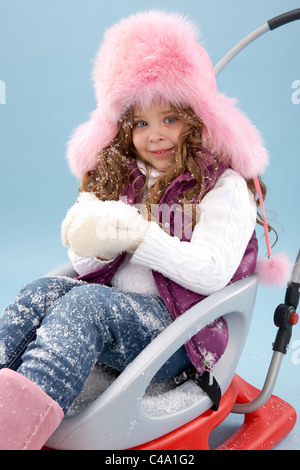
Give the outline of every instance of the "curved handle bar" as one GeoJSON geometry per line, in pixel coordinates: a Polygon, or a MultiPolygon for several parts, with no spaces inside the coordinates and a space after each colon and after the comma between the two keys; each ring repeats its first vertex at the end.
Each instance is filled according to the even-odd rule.
{"type": "Polygon", "coordinates": [[[273,30],[283,25],[299,19],[300,19],[300,8],[282,14],[269,20],[263,25],[248,35],[232,48],[217,64],[214,68],[215,76],[217,76],[234,57],[242,50],[252,42],[259,37],[268,31],[273,30]]]}

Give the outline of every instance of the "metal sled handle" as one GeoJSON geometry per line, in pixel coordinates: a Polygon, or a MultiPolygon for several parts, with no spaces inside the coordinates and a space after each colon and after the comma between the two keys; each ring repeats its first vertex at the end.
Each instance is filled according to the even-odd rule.
{"type": "Polygon", "coordinates": [[[274,315],[274,322],[278,329],[277,335],[273,347],[273,354],[265,382],[263,387],[260,393],[254,400],[244,404],[236,404],[231,412],[241,414],[246,414],[255,411],[265,404],[269,399],[274,389],[284,355],[286,354],[292,332],[292,328],[298,321],[298,316],[295,311],[297,308],[299,302],[300,292],[300,250],[299,250],[288,286],[286,292],[285,303],[278,306],[274,315]]]}
{"type": "Polygon", "coordinates": [[[281,26],[286,24],[300,19],[300,8],[292,10],[275,17],[269,20],[264,24],[248,35],[243,39],[235,46],[218,62],[214,68],[215,76],[217,76],[234,57],[252,42],[265,33],[273,30],[281,26]]]}

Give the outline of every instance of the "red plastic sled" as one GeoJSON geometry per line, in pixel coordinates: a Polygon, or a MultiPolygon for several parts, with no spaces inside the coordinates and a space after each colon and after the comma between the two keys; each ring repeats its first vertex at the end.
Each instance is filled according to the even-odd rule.
{"type": "MultiPolygon", "coordinates": [[[[211,433],[220,423],[224,421],[229,414],[236,403],[247,403],[255,399],[260,391],[235,374],[233,381],[221,400],[219,410],[216,412],[209,410],[199,417],[187,424],[162,437],[140,446],[132,448],[136,450],[209,450],[209,438],[211,433]]],[[[276,396],[272,395],[266,404],[256,411],[245,415],[244,424],[230,438],[215,450],[269,450],[273,448],[286,436],[290,433],[296,422],[297,417],[296,412],[292,406],[276,396]]]]}

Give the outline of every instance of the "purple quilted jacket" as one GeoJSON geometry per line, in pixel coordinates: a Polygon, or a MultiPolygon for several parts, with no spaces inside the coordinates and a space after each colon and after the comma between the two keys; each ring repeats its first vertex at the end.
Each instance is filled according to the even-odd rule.
{"type": "MultiPolygon", "coordinates": [[[[202,329],[188,341],[185,345],[187,352],[192,363],[201,375],[206,370],[211,370],[215,363],[220,359],[226,348],[228,341],[228,330],[226,322],[223,318],[220,318],[202,329]]],[[[173,319],[175,319],[190,308],[206,297],[184,288],[178,284],[157,272],[153,271],[153,276],[158,290],[173,319]]],[[[245,251],[244,257],[230,282],[231,283],[243,278],[254,272],[256,264],[258,249],[258,245],[255,232],[254,232],[245,251]]],[[[192,177],[189,173],[185,173],[172,182],[164,194],[157,209],[163,204],[170,206],[175,205],[182,193],[194,185],[194,181],[192,177]]],[[[91,283],[108,284],[125,258],[125,254],[122,254],[99,270],[90,274],[85,275],[77,278],[91,283]]],[[[128,204],[138,204],[141,198],[142,192],[137,191],[142,188],[144,184],[144,178],[137,166],[134,166],[130,179],[124,191],[124,195],[128,204]]],[[[174,237],[174,227],[176,224],[176,217],[182,217],[182,213],[174,212],[170,212],[170,235],[174,237]]],[[[181,237],[181,241],[190,241],[192,231],[185,230],[181,237]]],[[[226,168],[220,168],[218,177],[224,172],[226,168]]]]}

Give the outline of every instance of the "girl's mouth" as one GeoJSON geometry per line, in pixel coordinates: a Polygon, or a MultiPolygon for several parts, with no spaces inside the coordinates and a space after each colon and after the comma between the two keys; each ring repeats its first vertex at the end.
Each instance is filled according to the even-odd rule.
{"type": "Polygon", "coordinates": [[[170,154],[174,151],[174,147],[172,147],[172,148],[160,150],[150,151],[155,157],[160,158],[164,157],[170,154]]]}

